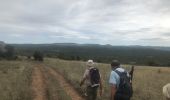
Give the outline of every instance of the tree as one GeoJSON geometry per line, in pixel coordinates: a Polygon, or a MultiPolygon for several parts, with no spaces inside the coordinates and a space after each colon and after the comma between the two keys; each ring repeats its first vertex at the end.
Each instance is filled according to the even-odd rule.
{"type": "Polygon", "coordinates": [[[14,47],[10,46],[11,45],[7,45],[5,46],[5,50],[4,57],[7,59],[13,59],[14,57],[15,52],[14,51],[14,47]]]}
{"type": "Polygon", "coordinates": [[[77,55],[76,60],[80,61],[78,60],[80,60],[82,59],[78,56],[77,55]]]}
{"type": "Polygon", "coordinates": [[[154,61],[148,61],[148,66],[158,66],[158,64],[154,61]]]}
{"type": "Polygon", "coordinates": [[[31,55],[30,57],[28,54],[27,59],[31,59],[31,55]]]}
{"type": "Polygon", "coordinates": [[[33,55],[34,59],[34,60],[39,61],[43,61],[43,54],[39,51],[35,51],[33,55]]]}

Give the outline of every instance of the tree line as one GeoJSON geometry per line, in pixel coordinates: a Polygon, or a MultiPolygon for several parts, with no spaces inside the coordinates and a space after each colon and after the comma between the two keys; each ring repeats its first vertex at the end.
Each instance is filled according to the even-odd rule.
{"type": "Polygon", "coordinates": [[[151,48],[146,47],[134,46],[120,46],[100,45],[87,45],[67,44],[23,44],[17,45],[19,44],[13,44],[13,45],[16,49],[17,56],[18,55],[23,55],[25,56],[32,55],[37,51],[41,52],[42,55],[46,57],[50,57],[63,59],[68,60],[82,60],[84,61],[88,59],[94,59],[96,62],[107,63],[111,62],[113,59],[117,59],[123,63],[128,64],[134,63],[140,65],[160,66],[170,66],[170,51],[151,48]]]}

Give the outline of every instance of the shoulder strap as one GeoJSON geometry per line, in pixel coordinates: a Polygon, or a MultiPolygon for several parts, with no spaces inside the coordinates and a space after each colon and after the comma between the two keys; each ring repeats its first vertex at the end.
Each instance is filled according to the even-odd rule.
{"type": "Polygon", "coordinates": [[[127,76],[128,78],[127,73],[126,71],[121,72],[117,70],[114,70],[114,72],[116,72],[119,76],[121,78],[125,76],[127,76]]]}
{"type": "Polygon", "coordinates": [[[122,73],[120,71],[116,70],[113,71],[116,72],[120,77],[122,73]]]}

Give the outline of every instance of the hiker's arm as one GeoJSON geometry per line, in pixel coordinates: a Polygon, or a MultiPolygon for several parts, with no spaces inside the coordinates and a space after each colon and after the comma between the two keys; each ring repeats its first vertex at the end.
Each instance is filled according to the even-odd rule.
{"type": "Polygon", "coordinates": [[[117,90],[117,86],[119,79],[118,81],[116,72],[112,71],[110,75],[109,83],[110,83],[111,92],[110,96],[110,100],[114,100],[114,97],[117,90]]]}
{"type": "Polygon", "coordinates": [[[88,71],[86,70],[83,76],[83,78],[80,83],[80,85],[81,87],[84,83],[87,77],[88,73],[88,71]]]}
{"type": "Polygon", "coordinates": [[[81,87],[84,83],[86,79],[87,78],[83,78],[80,83],[80,85],[81,87]]]}
{"type": "Polygon", "coordinates": [[[103,88],[102,79],[100,79],[100,96],[102,96],[102,90],[103,88]]]}
{"type": "Polygon", "coordinates": [[[112,84],[111,87],[111,93],[110,100],[114,100],[115,95],[116,91],[116,85],[112,84]]]}

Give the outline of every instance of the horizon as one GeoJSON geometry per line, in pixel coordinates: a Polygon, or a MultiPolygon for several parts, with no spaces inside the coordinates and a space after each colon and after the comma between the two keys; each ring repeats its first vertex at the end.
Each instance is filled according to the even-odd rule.
{"type": "Polygon", "coordinates": [[[63,42],[59,43],[60,42],[56,43],[7,43],[3,41],[0,41],[0,42],[4,42],[6,44],[12,44],[16,45],[14,44],[19,45],[39,45],[48,44],[46,45],[50,44],[48,45],[53,44],[69,44],[82,45],[99,45],[104,46],[108,45],[113,46],[123,46],[121,47],[126,46],[124,47],[129,46],[129,47],[131,46],[134,47],[132,46],[136,47],[134,46],[139,47],[163,47],[167,48],[165,47],[169,48],[170,46],[159,46],[155,45],[157,46],[145,45],[118,45],[104,44],[100,44],[86,43],[70,43],[72,42],[68,43],[63,43],[65,42],[61,43],[63,42]]]}
{"type": "Polygon", "coordinates": [[[115,46],[123,45],[124,46],[132,45],[149,46],[161,46],[170,47],[170,0],[137,0],[136,1],[130,0],[69,0],[59,0],[55,1],[49,0],[48,1],[44,0],[12,0],[0,0],[0,41],[5,41],[6,43],[25,44],[33,44],[56,43],[67,43],[90,44],[97,44],[104,45],[109,44],[115,46]]]}

